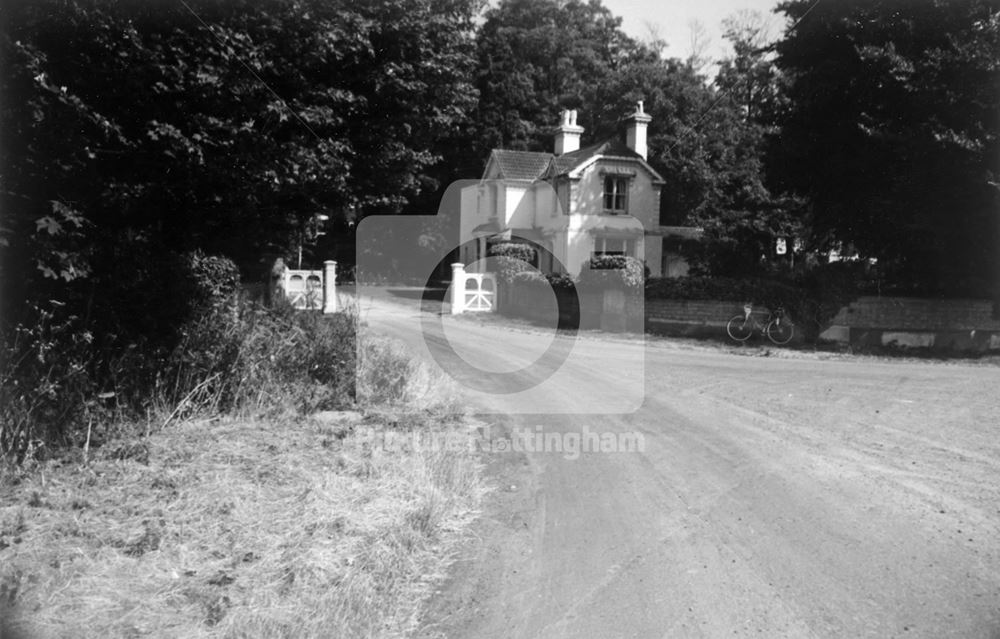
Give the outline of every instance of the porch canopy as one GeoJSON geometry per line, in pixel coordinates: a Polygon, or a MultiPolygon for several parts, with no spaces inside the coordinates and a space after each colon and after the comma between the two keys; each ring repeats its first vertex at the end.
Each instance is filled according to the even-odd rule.
{"type": "Polygon", "coordinates": [[[597,236],[632,239],[643,236],[645,232],[643,225],[637,218],[625,215],[619,216],[588,216],[578,230],[597,236]]]}
{"type": "Polygon", "coordinates": [[[487,239],[487,244],[493,244],[505,242],[518,242],[528,241],[536,244],[543,245],[543,238],[541,234],[537,229],[529,228],[516,228],[514,229],[509,229],[490,235],[487,239]]]}

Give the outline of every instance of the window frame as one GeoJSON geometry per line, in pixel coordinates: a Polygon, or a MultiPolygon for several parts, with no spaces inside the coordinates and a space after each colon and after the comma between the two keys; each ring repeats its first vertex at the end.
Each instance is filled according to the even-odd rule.
{"type": "Polygon", "coordinates": [[[635,257],[636,243],[635,239],[626,237],[604,236],[597,236],[594,240],[594,246],[591,253],[592,257],[613,256],[635,257]],[[608,242],[613,242],[620,246],[622,250],[608,250],[608,242]]]}
{"type": "Polygon", "coordinates": [[[604,176],[602,195],[602,204],[604,213],[615,215],[628,213],[629,199],[629,194],[631,183],[631,176],[609,174],[604,176]],[[621,208],[615,206],[620,201],[621,208]],[[611,207],[608,206],[610,200],[611,207]]]}

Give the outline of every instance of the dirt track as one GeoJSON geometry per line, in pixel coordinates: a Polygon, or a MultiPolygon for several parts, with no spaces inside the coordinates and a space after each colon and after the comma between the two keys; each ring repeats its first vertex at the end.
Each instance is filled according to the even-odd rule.
{"type": "MultiPolygon", "coordinates": [[[[493,435],[541,426],[544,432],[641,432],[644,452],[586,452],[576,459],[552,452],[493,454],[490,468],[499,487],[473,541],[425,619],[424,636],[537,638],[688,637],[1000,637],[1000,368],[960,364],[760,358],[589,338],[577,342],[577,351],[598,359],[645,357],[645,400],[633,415],[574,414],[497,416],[486,419],[493,435]]],[[[548,393],[566,412],[627,382],[602,368],[570,359],[565,365],[568,381],[548,393]]],[[[470,353],[493,354],[500,339],[511,352],[547,337],[445,318],[449,338],[470,353]]],[[[402,334],[409,329],[395,322],[403,310],[386,306],[371,311],[374,322],[402,334]]]]}

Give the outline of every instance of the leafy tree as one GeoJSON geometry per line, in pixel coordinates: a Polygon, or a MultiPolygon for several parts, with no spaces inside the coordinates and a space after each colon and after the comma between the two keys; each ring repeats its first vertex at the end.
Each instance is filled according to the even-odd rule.
{"type": "Polygon", "coordinates": [[[719,146],[719,159],[711,173],[714,187],[704,206],[694,213],[694,221],[706,231],[698,256],[700,269],[719,274],[745,275],[771,267],[776,238],[787,238],[791,251],[792,237],[803,234],[802,204],[796,198],[773,191],[768,182],[764,164],[768,146],[776,131],[775,120],[783,104],[782,79],[774,64],[768,45],[769,25],[767,18],[757,12],[741,11],[724,20],[724,36],[732,48],[732,54],[721,61],[714,83],[717,127],[722,140],[719,146]]]}
{"type": "Polygon", "coordinates": [[[784,186],[810,199],[817,237],[828,246],[852,246],[864,257],[874,257],[896,283],[954,293],[986,293],[1000,269],[998,167],[998,106],[1000,99],[1000,4],[995,0],[972,0],[958,3],[941,0],[812,2],[794,0],[778,7],[797,26],[777,44],[777,65],[788,78],[788,107],[782,118],[781,144],[771,163],[772,175],[784,186]]]}
{"type": "Polygon", "coordinates": [[[705,239],[691,255],[700,270],[721,274],[743,274],[764,268],[759,256],[771,254],[775,237],[795,234],[798,227],[795,201],[773,195],[765,184],[763,161],[769,128],[749,115],[739,101],[746,95],[725,83],[742,81],[728,68],[736,63],[724,62],[720,76],[723,86],[708,86],[689,61],[653,59],[631,63],[599,89],[595,101],[597,136],[612,134],[619,129],[621,116],[634,110],[636,100],[644,99],[644,110],[653,117],[649,130],[649,162],[666,180],[661,193],[661,223],[669,225],[696,225],[705,230],[705,239]]]}
{"type": "Polygon", "coordinates": [[[621,21],[597,0],[560,2],[556,0],[502,0],[498,6],[487,11],[477,39],[479,104],[475,117],[479,128],[474,151],[476,155],[475,166],[481,167],[482,160],[492,148],[547,150],[551,149],[551,129],[556,115],[562,108],[581,108],[580,125],[590,129],[594,121],[593,97],[596,90],[634,60],[650,58],[651,52],[620,30],[621,21]]]}
{"type": "MultiPolygon", "coordinates": [[[[101,292],[128,280],[131,293],[155,288],[170,276],[157,271],[165,253],[199,249],[234,256],[247,266],[268,246],[282,251],[320,213],[338,217],[399,209],[424,186],[424,173],[441,158],[434,145],[460,128],[476,97],[468,80],[475,1],[467,0],[388,0],[356,4],[341,0],[133,3],[104,0],[49,1],[5,4],[1,16],[0,51],[3,67],[0,89],[7,98],[2,114],[3,222],[5,300],[44,295],[78,299],[78,308],[101,310],[101,292]],[[23,287],[10,286],[13,272],[23,287]]],[[[103,311],[123,318],[131,313],[105,295],[103,311]]]]}
{"type": "Polygon", "coordinates": [[[768,19],[759,12],[743,10],[723,20],[724,36],[733,49],[732,55],[722,60],[715,81],[715,86],[727,95],[732,103],[739,109],[745,122],[768,126],[773,124],[782,99],[779,74],[773,59],[773,53],[770,48],[770,28],[768,19]]]}

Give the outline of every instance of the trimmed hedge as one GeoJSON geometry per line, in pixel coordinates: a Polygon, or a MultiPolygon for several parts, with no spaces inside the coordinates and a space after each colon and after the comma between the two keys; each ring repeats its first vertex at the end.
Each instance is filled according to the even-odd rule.
{"type": "Polygon", "coordinates": [[[612,287],[641,291],[645,278],[643,262],[633,257],[619,256],[599,256],[590,259],[589,268],[585,268],[580,274],[579,285],[584,288],[601,288],[612,287]]]}
{"type": "Polygon", "coordinates": [[[488,251],[488,256],[494,259],[496,266],[496,274],[499,281],[506,283],[512,282],[517,275],[526,272],[535,272],[531,265],[536,256],[535,249],[526,244],[510,242],[505,242],[491,245],[488,251]]]}
{"type": "Polygon", "coordinates": [[[749,301],[761,304],[772,304],[794,296],[798,290],[791,283],[756,278],[746,279],[700,276],[678,278],[652,278],[647,281],[645,288],[646,299],[703,300],[720,300],[749,301]]]}

